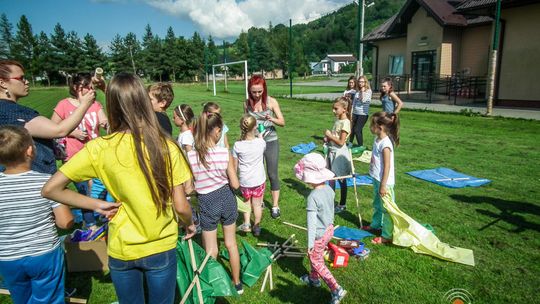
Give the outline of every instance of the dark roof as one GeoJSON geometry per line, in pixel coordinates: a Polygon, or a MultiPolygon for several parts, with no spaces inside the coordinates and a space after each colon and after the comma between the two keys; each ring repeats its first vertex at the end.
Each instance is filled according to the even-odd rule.
{"type": "MultiPolygon", "coordinates": [[[[495,7],[497,0],[466,0],[456,7],[460,12],[476,11],[484,9],[492,9],[495,7]]],[[[501,0],[501,6],[504,8],[519,6],[536,3],[540,2],[537,0],[501,0]]],[[[490,11],[483,11],[484,13],[488,13],[490,11]]]]}
{"type": "Polygon", "coordinates": [[[397,14],[391,17],[382,24],[363,37],[362,41],[371,41],[387,39],[400,37],[405,35],[392,34],[387,31],[390,26],[394,21],[397,15],[397,14]]]}
{"type": "MultiPolygon", "coordinates": [[[[462,5],[468,1],[460,0],[407,0],[399,12],[387,20],[385,22],[363,37],[362,41],[366,42],[401,37],[406,36],[408,23],[420,7],[424,8],[434,19],[441,27],[450,26],[465,27],[471,25],[475,25],[492,22],[490,17],[467,17],[458,12],[456,7],[462,5]]],[[[476,1],[497,1],[495,0],[473,0],[476,1]]],[[[509,1],[520,1],[518,0],[506,0],[509,1]]]]}
{"type": "Polygon", "coordinates": [[[356,61],[356,58],[351,54],[328,54],[327,57],[328,58],[334,61],[356,61]]]}

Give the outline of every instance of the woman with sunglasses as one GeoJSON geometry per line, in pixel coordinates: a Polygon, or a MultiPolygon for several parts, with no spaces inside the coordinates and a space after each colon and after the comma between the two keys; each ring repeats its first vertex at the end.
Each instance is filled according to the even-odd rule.
{"type": "MultiPolygon", "coordinates": [[[[93,103],[95,96],[95,91],[91,89],[85,92],[80,91],[77,98],[80,102],[80,106],[74,110],[72,114],[64,120],[55,122],[41,115],[36,111],[30,108],[18,104],[18,101],[29,94],[29,81],[25,78],[24,69],[21,63],[13,60],[0,60],[0,125],[16,125],[21,126],[28,130],[34,140],[36,148],[36,156],[32,164],[32,170],[43,173],[53,174],[57,171],[53,146],[53,139],[66,136],[72,132],[79,124],[83,118],[86,112],[93,103]]],[[[0,165],[0,172],[5,170],[0,165]]]]}

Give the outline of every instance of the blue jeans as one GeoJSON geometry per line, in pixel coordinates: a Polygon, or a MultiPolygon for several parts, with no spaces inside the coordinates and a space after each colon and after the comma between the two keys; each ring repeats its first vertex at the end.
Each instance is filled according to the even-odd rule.
{"type": "Polygon", "coordinates": [[[145,280],[148,288],[148,295],[149,303],[154,304],[172,304],[174,300],[176,285],[177,260],[176,256],[175,249],[134,260],[125,261],[109,257],[109,265],[111,277],[115,288],[119,303],[122,304],[134,304],[145,303],[144,294],[144,287],[143,280],[145,280]]]}
{"type": "Polygon", "coordinates": [[[60,303],[64,303],[64,253],[60,245],[58,248],[39,256],[27,257],[12,261],[0,261],[0,272],[11,294],[11,298],[15,304],[60,303]]]}
{"type": "MultiPolygon", "coordinates": [[[[83,209],[81,209],[83,220],[86,227],[88,227],[96,225],[96,221],[93,210],[83,209]]],[[[80,194],[87,196],[90,194],[88,181],[74,183],[75,187],[80,194]]]]}

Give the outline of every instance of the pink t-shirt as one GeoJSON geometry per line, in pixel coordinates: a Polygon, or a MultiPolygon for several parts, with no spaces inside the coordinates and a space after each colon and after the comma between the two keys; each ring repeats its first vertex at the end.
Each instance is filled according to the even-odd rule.
{"type": "MultiPolygon", "coordinates": [[[[88,135],[86,139],[82,141],[76,138],[70,137],[65,137],[66,152],[67,156],[66,160],[69,160],[72,156],[83,148],[85,143],[94,138],[99,137],[99,118],[98,114],[102,107],[100,103],[95,101],[86,112],[83,119],[77,128],[83,131],[86,131],[88,135]]],[[[54,112],[63,120],[70,116],[78,107],[74,105],[66,98],[58,102],[57,106],[55,107],[54,112]]]]}

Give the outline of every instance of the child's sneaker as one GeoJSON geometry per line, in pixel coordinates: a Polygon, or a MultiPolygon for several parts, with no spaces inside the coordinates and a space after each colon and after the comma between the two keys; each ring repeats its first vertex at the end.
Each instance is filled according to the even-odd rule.
{"type": "Polygon", "coordinates": [[[337,290],[332,291],[332,298],[330,304],[339,304],[342,299],[344,298],[347,293],[346,289],[345,291],[341,286],[336,289],[337,290]]]}
{"type": "Polygon", "coordinates": [[[299,278],[305,284],[312,287],[317,287],[317,288],[321,287],[321,283],[319,279],[314,279],[310,278],[308,274],[306,274],[299,278]]]}
{"type": "Polygon", "coordinates": [[[246,233],[251,232],[251,225],[249,224],[244,223],[239,226],[238,225],[237,231],[241,231],[246,233]]]}
{"type": "Polygon", "coordinates": [[[274,220],[275,219],[280,217],[280,208],[278,207],[272,207],[271,212],[271,216],[274,220]]]}
{"type": "Polygon", "coordinates": [[[260,236],[261,232],[261,230],[260,225],[257,224],[253,226],[252,230],[253,236],[257,237],[260,236]]]}
{"type": "Polygon", "coordinates": [[[346,210],[346,205],[337,205],[334,210],[334,212],[337,213],[335,214],[340,213],[346,210]]]}
{"type": "Polygon", "coordinates": [[[243,294],[244,291],[243,288],[241,281],[240,283],[236,284],[235,287],[236,290],[239,295],[243,294]]]}

